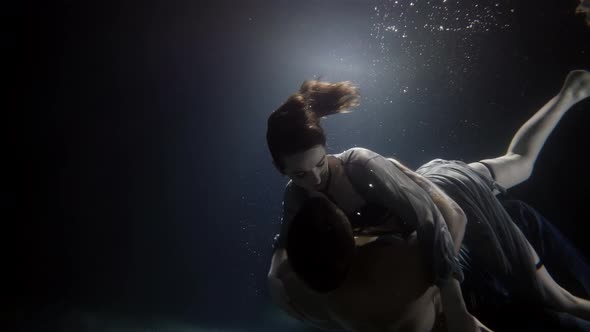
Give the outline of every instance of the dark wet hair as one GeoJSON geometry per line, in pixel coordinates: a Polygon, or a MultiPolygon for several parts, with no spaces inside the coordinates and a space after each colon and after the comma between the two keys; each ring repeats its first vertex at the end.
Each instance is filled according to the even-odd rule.
{"type": "Polygon", "coordinates": [[[338,288],[345,279],[356,254],[356,248],[351,226],[346,216],[338,207],[324,196],[307,199],[290,224],[287,234],[286,248],[288,260],[292,269],[301,280],[309,287],[315,291],[325,293],[338,288]]]}
{"type": "Polygon", "coordinates": [[[282,171],[284,167],[282,157],[304,151],[316,145],[321,145],[325,146],[326,140],[323,130],[320,124],[320,118],[337,113],[345,113],[351,108],[359,105],[359,95],[357,89],[348,81],[333,83],[316,80],[308,80],[303,83],[298,92],[290,96],[279,108],[272,112],[268,119],[266,137],[269,150],[276,165],[282,171]]]}

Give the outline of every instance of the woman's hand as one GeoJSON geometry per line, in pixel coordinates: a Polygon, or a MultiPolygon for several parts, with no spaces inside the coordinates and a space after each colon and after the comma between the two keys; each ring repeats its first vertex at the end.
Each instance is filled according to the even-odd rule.
{"type": "Polygon", "coordinates": [[[376,236],[354,236],[355,245],[358,247],[360,247],[373,242],[377,240],[379,238],[376,236]]]}
{"type": "Polygon", "coordinates": [[[459,332],[494,332],[483,324],[467,310],[463,298],[459,282],[455,279],[450,278],[448,282],[444,283],[440,288],[440,296],[442,307],[444,313],[448,331],[459,332]]]}
{"type": "Polygon", "coordinates": [[[482,323],[474,316],[471,317],[475,320],[478,329],[480,329],[477,331],[484,332],[495,332],[489,328],[482,323]]]}

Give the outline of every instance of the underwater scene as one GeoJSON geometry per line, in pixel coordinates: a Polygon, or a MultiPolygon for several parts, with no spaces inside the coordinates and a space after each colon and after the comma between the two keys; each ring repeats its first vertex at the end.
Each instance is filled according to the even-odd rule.
{"type": "Polygon", "coordinates": [[[586,0],[250,0],[65,1],[22,3],[15,12],[19,78],[17,102],[25,129],[12,136],[26,161],[17,167],[16,185],[7,190],[19,217],[5,220],[3,331],[60,332],[275,332],[350,331],[354,332],[433,331],[590,331],[589,157],[590,97],[590,3],[586,0]]]}

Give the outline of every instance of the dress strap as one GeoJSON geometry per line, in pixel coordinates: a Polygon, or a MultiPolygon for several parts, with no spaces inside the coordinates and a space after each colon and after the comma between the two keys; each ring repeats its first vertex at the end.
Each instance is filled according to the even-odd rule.
{"type": "Polygon", "coordinates": [[[486,167],[490,173],[491,177],[491,179],[487,179],[487,180],[491,180],[489,184],[493,192],[494,189],[498,191],[502,194],[505,195],[507,192],[506,188],[505,188],[496,182],[496,177],[494,172],[491,166],[487,163],[483,161],[479,161],[479,163],[480,163],[486,167]]]}

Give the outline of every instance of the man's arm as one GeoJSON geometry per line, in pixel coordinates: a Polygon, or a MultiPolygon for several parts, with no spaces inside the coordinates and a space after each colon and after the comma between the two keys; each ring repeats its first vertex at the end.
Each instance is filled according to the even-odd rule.
{"type": "Polygon", "coordinates": [[[283,212],[280,233],[275,239],[274,250],[271,260],[271,264],[267,277],[267,283],[271,300],[283,311],[293,318],[311,325],[317,328],[325,330],[341,330],[340,326],[330,320],[326,312],[323,308],[323,304],[317,300],[312,291],[307,288],[296,276],[290,266],[285,248],[284,248],[289,226],[291,222],[299,210],[302,203],[308,196],[305,190],[295,185],[290,181],[286,187],[283,199],[283,212]]]}
{"type": "Polygon", "coordinates": [[[302,282],[298,280],[288,264],[286,252],[283,248],[278,248],[274,253],[271,262],[271,266],[267,277],[269,290],[272,301],[291,317],[323,330],[338,331],[343,330],[338,324],[332,321],[327,313],[323,308],[323,304],[318,299],[302,282]]]}
{"type": "Polygon", "coordinates": [[[292,307],[290,299],[287,294],[282,279],[288,271],[284,271],[286,266],[283,266],[286,261],[285,249],[279,249],[274,252],[271,261],[271,266],[267,278],[269,293],[272,301],[288,314],[293,318],[302,321],[306,318],[300,313],[292,307]]]}

